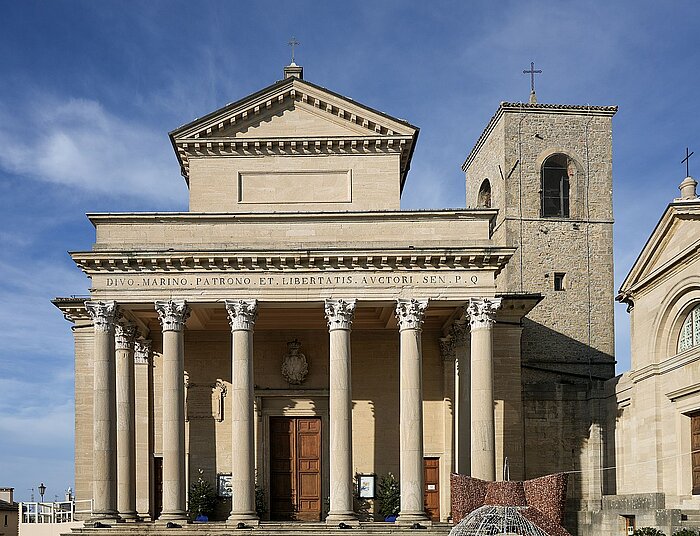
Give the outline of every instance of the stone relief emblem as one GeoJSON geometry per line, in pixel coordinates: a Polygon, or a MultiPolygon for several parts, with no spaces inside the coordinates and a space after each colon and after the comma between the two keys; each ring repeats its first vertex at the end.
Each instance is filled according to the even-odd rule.
{"type": "Polygon", "coordinates": [[[298,385],[304,382],[308,374],[309,367],[305,355],[300,352],[301,344],[297,339],[287,343],[288,351],[283,358],[281,372],[287,383],[294,385],[298,385]]]}

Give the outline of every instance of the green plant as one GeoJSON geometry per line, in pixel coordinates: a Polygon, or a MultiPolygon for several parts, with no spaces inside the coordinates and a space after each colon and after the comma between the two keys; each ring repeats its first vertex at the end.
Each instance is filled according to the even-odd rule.
{"type": "Polygon", "coordinates": [[[635,530],[633,534],[635,536],[667,536],[661,530],[651,527],[642,527],[635,530]]]}
{"type": "Polygon", "coordinates": [[[215,489],[210,483],[203,478],[203,470],[199,469],[199,475],[196,481],[190,486],[189,499],[189,513],[191,517],[195,518],[201,515],[209,517],[215,508],[217,498],[215,489]]]}
{"type": "Polygon", "coordinates": [[[697,531],[692,529],[687,528],[683,528],[678,530],[674,532],[672,536],[699,536],[697,531]]]}
{"type": "Polygon", "coordinates": [[[379,504],[378,512],[382,518],[398,514],[400,507],[400,490],[399,483],[396,478],[391,472],[380,477],[375,496],[379,504]]]}

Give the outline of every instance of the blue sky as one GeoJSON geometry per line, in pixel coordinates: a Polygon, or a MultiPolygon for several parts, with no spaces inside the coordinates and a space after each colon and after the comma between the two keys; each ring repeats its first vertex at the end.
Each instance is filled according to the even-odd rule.
{"type": "MultiPolygon", "coordinates": [[[[500,101],[528,100],[529,78],[521,73],[533,60],[544,72],[537,80],[539,102],[621,106],[614,123],[615,268],[618,287],[685,173],[680,161],[687,145],[700,153],[700,32],[700,4],[693,1],[546,2],[542,1],[398,2],[180,2],[176,1],[54,2],[2,2],[0,22],[0,336],[0,486],[15,486],[18,498],[26,500],[42,480],[49,500],[73,483],[73,365],[71,328],[49,301],[53,296],[86,295],[87,281],[65,252],[90,248],[95,234],[84,212],[187,210],[187,191],[166,132],[278,80],[291,54],[286,43],[293,34],[301,43],[296,56],[308,79],[422,128],[402,203],[404,209],[464,206],[464,178],[459,166],[500,101]]],[[[629,368],[628,314],[618,305],[616,331],[619,372],[629,368]]]]}

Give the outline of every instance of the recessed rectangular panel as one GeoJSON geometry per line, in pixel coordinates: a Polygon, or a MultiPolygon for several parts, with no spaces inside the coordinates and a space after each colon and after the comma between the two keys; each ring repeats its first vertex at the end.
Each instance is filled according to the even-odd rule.
{"type": "Polygon", "coordinates": [[[239,203],[250,204],[287,204],[320,203],[350,203],[352,199],[352,174],[350,170],[327,171],[310,170],[306,171],[277,171],[255,172],[238,172],[238,187],[239,203]]]}

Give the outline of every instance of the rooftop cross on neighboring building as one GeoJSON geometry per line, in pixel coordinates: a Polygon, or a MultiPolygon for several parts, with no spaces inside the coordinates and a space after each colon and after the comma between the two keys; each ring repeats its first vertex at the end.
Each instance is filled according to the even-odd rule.
{"type": "Polygon", "coordinates": [[[294,35],[288,43],[292,50],[291,63],[294,64],[295,62],[294,60],[295,48],[297,46],[301,44],[295,39],[294,35]]]}
{"type": "Polygon", "coordinates": [[[535,70],[534,66],[534,62],[531,62],[531,66],[530,70],[523,70],[523,74],[530,74],[531,80],[531,86],[530,103],[533,104],[537,102],[535,92],[535,74],[541,74],[543,70],[535,70]]]}
{"type": "Polygon", "coordinates": [[[688,146],[686,149],[686,157],[680,162],[686,164],[686,177],[690,177],[689,170],[689,160],[692,155],[693,157],[694,151],[690,152],[688,146]]]}

